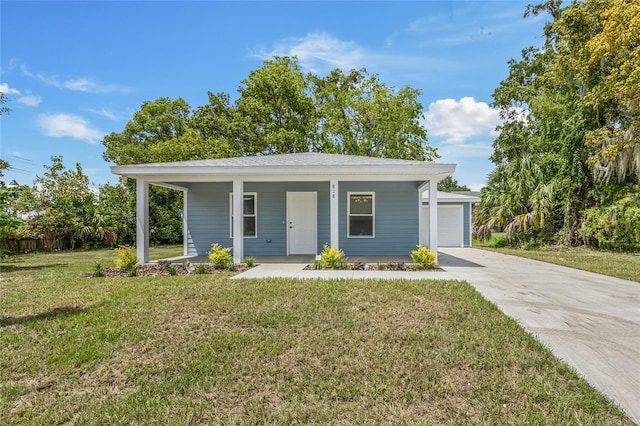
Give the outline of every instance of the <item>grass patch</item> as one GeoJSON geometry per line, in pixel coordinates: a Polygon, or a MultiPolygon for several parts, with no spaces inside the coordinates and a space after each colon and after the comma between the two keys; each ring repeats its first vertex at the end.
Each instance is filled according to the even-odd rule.
{"type": "Polygon", "coordinates": [[[474,247],[550,263],[633,281],[640,282],[640,253],[614,252],[592,249],[583,247],[549,246],[526,250],[518,248],[502,247],[496,247],[492,244],[497,240],[486,242],[474,242],[474,247]]]}
{"type": "Polygon", "coordinates": [[[229,274],[123,278],[81,278],[77,275],[114,256],[108,251],[40,255],[8,259],[16,267],[3,273],[0,282],[0,424],[189,424],[333,424],[632,424],[622,413],[464,282],[442,281],[301,281],[286,279],[232,281],[229,274]]]}

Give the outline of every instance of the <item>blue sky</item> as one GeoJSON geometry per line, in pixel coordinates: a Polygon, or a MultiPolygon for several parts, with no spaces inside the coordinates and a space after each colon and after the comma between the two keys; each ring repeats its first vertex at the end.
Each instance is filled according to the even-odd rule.
{"type": "Polygon", "coordinates": [[[421,101],[430,145],[437,146],[442,162],[458,163],[454,179],[478,190],[493,167],[488,159],[499,119],[497,111],[490,107],[492,92],[508,74],[507,60],[519,57],[523,47],[542,44],[542,31],[546,17],[522,18],[528,1],[466,1],[244,2],[199,1],[195,2],[142,1],[84,2],[1,1],[0,8],[0,88],[10,99],[11,114],[0,116],[0,156],[12,165],[3,179],[31,185],[36,176],[42,176],[51,156],[61,155],[67,168],[79,162],[95,186],[117,182],[103,158],[102,136],[121,131],[143,102],[165,97],[185,99],[193,109],[207,102],[207,92],[226,92],[235,100],[240,81],[274,55],[296,55],[304,69],[323,76],[335,68],[348,69],[364,67],[388,85],[399,88],[407,85],[422,91],[421,101]]]}

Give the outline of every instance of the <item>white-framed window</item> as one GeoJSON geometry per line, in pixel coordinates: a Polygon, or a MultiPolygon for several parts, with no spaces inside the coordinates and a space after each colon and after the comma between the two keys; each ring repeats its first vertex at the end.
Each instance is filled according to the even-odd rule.
{"type": "MultiPolygon", "coordinates": [[[[243,196],[243,233],[244,237],[257,238],[257,192],[245,192],[243,196]]],[[[233,238],[233,219],[234,215],[233,206],[233,193],[230,193],[230,237],[233,238]]]]}
{"type": "Polygon", "coordinates": [[[350,238],[375,238],[375,192],[347,192],[347,201],[348,205],[347,210],[348,215],[347,230],[347,236],[350,238]]]}

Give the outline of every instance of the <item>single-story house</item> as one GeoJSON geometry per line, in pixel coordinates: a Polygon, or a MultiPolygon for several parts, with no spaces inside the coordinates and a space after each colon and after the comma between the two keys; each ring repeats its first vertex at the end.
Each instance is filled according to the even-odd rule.
{"type": "MultiPolygon", "coordinates": [[[[480,197],[479,192],[468,191],[448,192],[438,191],[437,202],[438,207],[437,212],[437,223],[438,235],[437,239],[439,247],[471,247],[472,243],[472,218],[473,206],[480,201],[480,197]]],[[[429,190],[423,194],[423,217],[427,224],[429,220],[429,190]]],[[[424,226],[420,229],[425,233],[420,238],[424,241],[429,241],[429,227],[424,226]]]]}
{"type": "Polygon", "coordinates": [[[199,256],[207,254],[214,242],[232,248],[234,262],[242,262],[245,256],[283,256],[297,254],[319,254],[325,244],[343,250],[347,256],[408,255],[419,243],[437,252],[438,242],[438,198],[437,183],[455,171],[455,164],[319,153],[286,154],[115,166],[111,168],[114,174],[136,180],[137,255],[141,262],[148,262],[149,232],[149,185],[157,185],[182,191],[184,195],[183,218],[185,256],[199,256]],[[423,195],[429,189],[428,208],[423,208],[423,195]]]}

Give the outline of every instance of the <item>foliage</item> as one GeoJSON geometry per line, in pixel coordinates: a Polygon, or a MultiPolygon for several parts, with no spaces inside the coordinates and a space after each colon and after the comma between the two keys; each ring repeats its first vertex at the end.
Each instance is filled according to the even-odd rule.
{"type": "Polygon", "coordinates": [[[599,247],[609,249],[640,250],[640,192],[636,190],[635,194],[628,195],[607,206],[595,207],[590,208],[585,211],[585,218],[581,231],[581,235],[587,244],[595,244],[599,247]]]}
{"type": "Polygon", "coordinates": [[[100,262],[96,262],[94,265],[93,277],[102,277],[105,275],[104,270],[104,268],[100,262]]]}
{"type": "Polygon", "coordinates": [[[206,265],[204,264],[198,264],[197,266],[196,264],[195,270],[196,274],[204,274],[207,272],[206,265]]]}
{"type": "Polygon", "coordinates": [[[347,264],[344,252],[340,249],[334,248],[325,243],[322,251],[320,254],[320,259],[322,268],[339,269],[346,269],[347,264]]]}
{"type": "Polygon", "coordinates": [[[444,179],[438,182],[437,186],[437,190],[445,192],[464,191],[471,191],[466,185],[460,185],[457,180],[450,175],[444,179]]]}
{"type": "Polygon", "coordinates": [[[553,20],[545,26],[543,46],[523,48],[521,60],[509,60],[509,74],[494,91],[494,106],[498,108],[503,120],[491,159],[497,166],[482,194],[482,202],[474,220],[476,236],[488,237],[492,229],[504,229],[510,238],[525,246],[545,235],[561,236],[561,241],[569,245],[585,243],[583,223],[587,211],[606,209],[636,177],[640,182],[640,140],[637,132],[640,127],[640,102],[637,89],[640,83],[640,75],[635,66],[640,59],[640,6],[635,2],[620,0],[588,0],[561,7],[560,0],[549,0],[537,5],[529,6],[525,15],[547,13],[553,20]]]}
{"type": "Polygon", "coordinates": [[[435,253],[430,250],[426,246],[417,245],[417,249],[412,251],[411,252],[411,257],[414,263],[418,265],[422,269],[430,269],[435,266],[437,257],[435,253]]]}
{"type": "Polygon", "coordinates": [[[137,256],[136,249],[135,247],[127,246],[121,246],[115,249],[116,257],[115,264],[117,268],[124,270],[130,271],[135,269],[135,267],[139,260],[137,256]]]}
{"type": "Polygon", "coordinates": [[[11,110],[8,107],[4,106],[8,101],[8,99],[5,94],[4,92],[0,92],[0,115],[9,114],[11,110]]]}
{"type": "Polygon", "coordinates": [[[378,75],[369,75],[365,69],[353,70],[346,74],[337,68],[324,77],[302,73],[296,57],[277,56],[251,71],[241,82],[238,99],[232,105],[229,94],[208,92],[208,103],[193,110],[183,99],[160,98],[145,102],[121,132],[108,134],[102,141],[105,147],[104,159],[119,165],[226,157],[233,156],[275,154],[314,151],[391,158],[431,160],[437,157],[436,150],[427,144],[427,134],[421,123],[423,108],[418,99],[421,91],[408,87],[397,89],[381,82],[378,75]]]}
{"type": "Polygon", "coordinates": [[[233,258],[231,254],[230,255],[231,249],[230,247],[225,248],[218,243],[213,243],[211,249],[208,254],[208,258],[215,268],[220,269],[229,269],[230,265],[233,265],[233,258]]]}
{"type": "Polygon", "coordinates": [[[255,265],[256,259],[253,257],[249,256],[244,259],[245,264],[249,267],[253,267],[255,265]]]}

